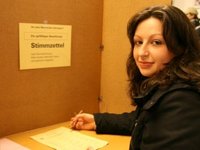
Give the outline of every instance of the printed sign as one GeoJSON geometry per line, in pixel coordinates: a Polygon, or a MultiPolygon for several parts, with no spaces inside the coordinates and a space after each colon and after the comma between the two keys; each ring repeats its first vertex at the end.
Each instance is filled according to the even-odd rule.
{"type": "Polygon", "coordinates": [[[19,26],[19,41],[20,63],[20,70],[29,69],[45,68],[54,67],[61,67],[70,66],[71,64],[71,29],[72,29],[71,25],[58,25],[42,24],[20,23],[19,26]]]}

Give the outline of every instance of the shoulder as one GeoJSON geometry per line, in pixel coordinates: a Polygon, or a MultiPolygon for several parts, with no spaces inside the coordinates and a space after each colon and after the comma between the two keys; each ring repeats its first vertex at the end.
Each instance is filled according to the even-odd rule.
{"type": "Polygon", "coordinates": [[[159,103],[177,103],[181,102],[180,105],[186,103],[193,103],[191,102],[198,103],[200,106],[200,89],[195,86],[189,85],[191,84],[183,83],[177,83],[175,84],[174,84],[169,87],[163,88],[159,88],[155,91],[153,95],[147,102],[144,106],[143,108],[145,109],[149,109],[155,105],[159,103]]]}
{"type": "Polygon", "coordinates": [[[200,137],[200,132],[199,128],[200,124],[200,118],[199,120],[200,113],[199,109],[200,105],[200,95],[199,90],[195,87],[184,83],[179,84],[175,84],[171,86],[166,89],[158,89],[148,102],[144,106],[145,111],[149,112],[149,116],[144,135],[144,140],[147,141],[145,145],[143,145],[145,150],[148,143],[152,144],[153,149],[162,149],[162,147],[168,146],[169,149],[197,149],[200,145],[199,141],[200,137]],[[148,139],[152,139],[156,142],[151,143],[148,139]]]}

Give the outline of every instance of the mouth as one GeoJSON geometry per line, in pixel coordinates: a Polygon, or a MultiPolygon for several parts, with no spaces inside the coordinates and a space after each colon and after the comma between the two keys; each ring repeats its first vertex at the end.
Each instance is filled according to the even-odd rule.
{"type": "Polygon", "coordinates": [[[151,67],[154,63],[153,62],[149,62],[139,61],[138,63],[140,67],[140,68],[145,69],[147,69],[151,67]]]}

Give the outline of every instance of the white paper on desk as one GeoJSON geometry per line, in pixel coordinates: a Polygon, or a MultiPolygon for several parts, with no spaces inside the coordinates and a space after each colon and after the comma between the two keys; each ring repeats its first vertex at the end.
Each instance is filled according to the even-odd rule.
{"type": "Polygon", "coordinates": [[[108,142],[103,140],[98,139],[90,136],[88,136],[77,131],[75,131],[65,127],[61,127],[33,136],[31,136],[31,138],[41,143],[53,148],[57,150],[85,150],[90,146],[94,148],[94,149],[98,149],[108,144],[108,142]]]}
{"type": "Polygon", "coordinates": [[[0,150],[29,150],[29,149],[17,143],[16,143],[13,141],[9,139],[5,138],[1,138],[0,141],[0,150]]]}

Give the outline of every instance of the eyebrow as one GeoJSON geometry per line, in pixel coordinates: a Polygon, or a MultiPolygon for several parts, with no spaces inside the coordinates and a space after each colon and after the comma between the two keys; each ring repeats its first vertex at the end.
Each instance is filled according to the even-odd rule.
{"type": "MultiPolygon", "coordinates": [[[[150,35],[150,37],[155,36],[162,36],[163,38],[163,34],[161,33],[158,33],[150,35]]],[[[136,37],[142,37],[139,35],[135,34],[133,37],[133,38],[136,37]]]]}

